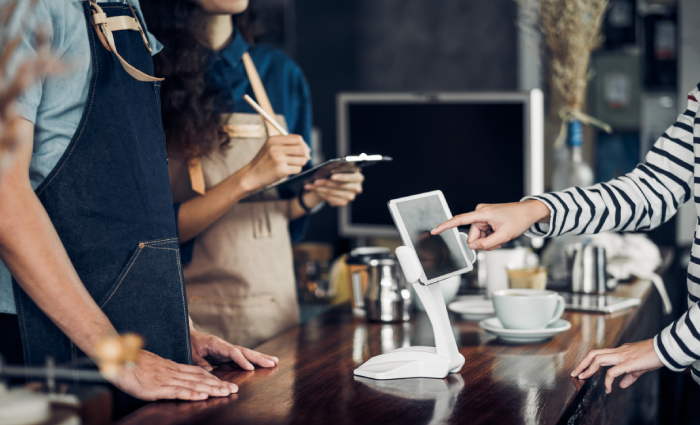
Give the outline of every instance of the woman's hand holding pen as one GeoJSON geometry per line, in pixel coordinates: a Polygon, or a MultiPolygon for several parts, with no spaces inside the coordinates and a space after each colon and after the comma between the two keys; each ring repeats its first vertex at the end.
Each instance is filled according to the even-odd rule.
{"type": "Polygon", "coordinates": [[[309,192],[305,196],[316,199],[305,199],[305,203],[310,207],[321,202],[325,201],[332,206],[337,207],[341,207],[346,205],[355,199],[357,195],[362,193],[362,184],[365,178],[359,169],[351,173],[339,173],[331,175],[330,179],[318,179],[311,183],[305,185],[304,189],[309,192]]]}
{"type": "Polygon", "coordinates": [[[474,211],[469,213],[458,215],[441,224],[430,232],[434,235],[455,227],[466,225],[471,225],[468,240],[470,249],[479,249],[489,251],[499,248],[505,243],[521,235],[537,222],[545,223],[549,221],[550,212],[548,208],[543,202],[536,200],[528,200],[521,202],[498,204],[479,204],[474,211]]]}
{"type": "Polygon", "coordinates": [[[310,150],[300,135],[289,135],[287,136],[273,136],[269,138],[254,158],[245,168],[245,177],[241,183],[248,192],[256,191],[287,176],[300,173],[303,167],[310,159],[310,150]]]}

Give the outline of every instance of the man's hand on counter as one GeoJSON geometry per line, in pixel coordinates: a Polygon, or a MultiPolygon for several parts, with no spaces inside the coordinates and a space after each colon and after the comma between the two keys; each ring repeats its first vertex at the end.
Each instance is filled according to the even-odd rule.
{"type": "Polygon", "coordinates": [[[223,363],[232,361],[245,370],[253,370],[255,365],[263,367],[275,367],[279,362],[278,358],[257,352],[253,350],[231,344],[213,335],[198,331],[192,328],[190,332],[191,337],[193,362],[206,371],[211,371],[212,367],[208,361],[213,361],[219,363],[223,363]]]}
{"type": "Polygon", "coordinates": [[[112,383],[122,390],[140,399],[151,401],[161,399],[202,400],[206,399],[210,396],[227,396],[238,391],[238,387],[234,384],[222,381],[198,366],[183,365],[163,358],[144,350],[136,361],[136,367],[124,370],[120,377],[112,383]]]}
{"type": "Polygon", "coordinates": [[[607,371],[605,382],[606,393],[610,394],[614,378],[624,375],[619,385],[623,389],[633,384],[640,376],[646,372],[658,369],[664,366],[658,357],[654,348],[653,339],[643,341],[630,344],[625,344],[618,348],[593,350],[577,365],[571,375],[580,379],[587,379],[597,372],[603,366],[614,366],[607,371]]]}

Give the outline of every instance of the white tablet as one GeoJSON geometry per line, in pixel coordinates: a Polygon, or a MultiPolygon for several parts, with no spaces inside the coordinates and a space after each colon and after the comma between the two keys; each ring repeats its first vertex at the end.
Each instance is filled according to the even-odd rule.
{"type": "Polygon", "coordinates": [[[405,245],[415,250],[422,267],[422,274],[419,281],[424,284],[431,284],[472,270],[472,265],[475,255],[461,238],[458,230],[454,228],[446,231],[439,235],[431,235],[430,231],[440,224],[452,217],[442,192],[438,190],[417,195],[397,199],[389,201],[389,209],[396,226],[405,245]]]}

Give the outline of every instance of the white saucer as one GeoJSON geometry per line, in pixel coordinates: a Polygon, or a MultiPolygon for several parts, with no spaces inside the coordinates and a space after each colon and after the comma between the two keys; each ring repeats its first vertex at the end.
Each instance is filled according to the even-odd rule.
{"type": "Polygon", "coordinates": [[[514,343],[532,343],[544,341],[571,328],[571,323],[566,320],[560,319],[543,329],[528,330],[506,329],[497,317],[481,320],[478,325],[483,329],[497,336],[504,341],[514,343]]]}
{"type": "Polygon", "coordinates": [[[453,312],[460,314],[462,319],[467,320],[482,320],[494,316],[495,312],[492,301],[483,296],[477,295],[479,296],[470,296],[462,297],[448,305],[448,309],[453,312]]]}

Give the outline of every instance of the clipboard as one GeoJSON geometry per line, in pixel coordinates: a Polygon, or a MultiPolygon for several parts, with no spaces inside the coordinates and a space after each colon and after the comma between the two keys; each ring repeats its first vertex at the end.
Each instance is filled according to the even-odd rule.
{"type": "Polygon", "coordinates": [[[330,178],[331,175],[341,173],[350,173],[360,168],[364,168],[379,163],[392,161],[391,157],[379,155],[368,155],[363,153],[359,155],[353,155],[329,160],[312,168],[274,183],[244,198],[241,202],[250,201],[252,197],[272,189],[276,189],[280,192],[291,193],[296,196],[302,191],[305,185],[319,179],[323,179],[330,178]]]}

